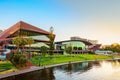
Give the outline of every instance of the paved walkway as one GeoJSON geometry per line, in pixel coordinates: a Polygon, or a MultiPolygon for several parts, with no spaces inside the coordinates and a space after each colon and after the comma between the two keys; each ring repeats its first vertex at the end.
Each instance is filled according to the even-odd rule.
{"type": "Polygon", "coordinates": [[[15,72],[10,73],[8,74],[4,74],[0,75],[0,79],[2,79],[8,77],[17,75],[30,72],[39,70],[45,68],[43,67],[38,67],[32,66],[31,68],[22,70],[15,72]]]}

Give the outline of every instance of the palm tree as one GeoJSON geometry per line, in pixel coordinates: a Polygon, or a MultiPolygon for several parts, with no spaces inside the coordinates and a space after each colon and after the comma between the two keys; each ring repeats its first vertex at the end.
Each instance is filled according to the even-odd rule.
{"type": "Polygon", "coordinates": [[[19,51],[19,46],[20,46],[22,42],[22,38],[20,37],[16,37],[12,40],[12,44],[16,45],[17,47],[17,51],[19,51]]]}
{"type": "MultiPolygon", "coordinates": [[[[34,43],[34,39],[32,38],[27,38],[27,43],[29,46],[29,51],[31,49],[31,45],[34,43]]],[[[30,57],[30,51],[29,53],[29,59],[30,57]]]]}
{"type": "Polygon", "coordinates": [[[34,42],[34,39],[32,38],[27,38],[27,44],[29,45],[29,49],[34,42]]]}
{"type": "Polygon", "coordinates": [[[26,44],[27,46],[27,40],[26,39],[22,37],[22,41],[21,45],[24,53],[24,48],[26,44]]]}

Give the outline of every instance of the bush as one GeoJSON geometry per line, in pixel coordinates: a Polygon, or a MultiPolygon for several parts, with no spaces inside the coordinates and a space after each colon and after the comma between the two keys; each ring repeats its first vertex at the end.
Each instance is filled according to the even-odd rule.
{"type": "Polygon", "coordinates": [[[45,56],[47,52],[48,48],[46,46],[42,46],[41,48],[40,46],[40,50],[43,56],[45,56]]]}
{"type": "Polygon", "coordinates": [[[27,60],[26,56],[20,52],[12,52],[14,53],[10,53],[10,55],[9,59],[11,62],[12,63],[17,67],[21,67],[26,66],[27,60]]]}
{"type": "Polygon", "coordinates": [[[72,54],[72,46],[69,46],[65,48],[66,53],[71,54],[72,54]]]}
{"type": "Polygon", "coordinates": [[[94,54],[96,53],[92,51],[88,51],[89,54],[94,54]]]}

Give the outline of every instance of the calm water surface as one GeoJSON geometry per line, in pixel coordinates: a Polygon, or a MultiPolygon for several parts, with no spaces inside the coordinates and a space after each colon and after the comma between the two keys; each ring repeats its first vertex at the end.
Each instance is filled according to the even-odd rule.
{"type": "Polygon", "coordinates": [[[85,62],[87,61],[79,63],[71,64],[55,67],[50,68],[48,69],[44,69],[39,71],[35,71],[33,72],[20,75],[17,76],[4,79],[1,80],[120,80],[120,60],[115,60],[113,61],[105,61],[85,62]]]}

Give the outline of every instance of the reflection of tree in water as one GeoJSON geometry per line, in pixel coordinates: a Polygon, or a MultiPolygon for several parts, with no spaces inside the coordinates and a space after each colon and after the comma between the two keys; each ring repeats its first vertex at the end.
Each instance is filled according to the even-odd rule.
{"type": "Polygon", "coordinates": [[[40,77],[41,75],[41,79],[39,80],[48,80],[48,78],[47,69],[45,67],[42,71],[41,69],[40,77]]]}
{"type": "Polygon", "coordinates": [[[120,60],[115,60],[111,62],[112,67],[115,68],[119,68],[120,66],[120,60]]]}
{"type": "Polygon", "coordinates": [[[120,62],[120,59],[116,60],[119,62],[120,62]]]}
{"type": "Polygon", "coordinates": [[[51,68],[53,67],[49,68],[49,74],[48,72],[49,76],[49,79],[47,80],[55,80],[54,71],[53,73],[53,68],[51,68]]]}
{"type": "Polygon", "coordinates": [[[43,69],[40,74],[41,78],[40,76],[40,80],[55,80],[54,71],[53,73],[53,68],[52,67],[47,69],[45,68],[43,69]]]}
{"type": "Polygon", "coordinates": [[[72,71],[72,65],[73,64],[69,63],[66,68],[66,71],[70,73],[71,75],[72,71]]]}

